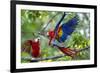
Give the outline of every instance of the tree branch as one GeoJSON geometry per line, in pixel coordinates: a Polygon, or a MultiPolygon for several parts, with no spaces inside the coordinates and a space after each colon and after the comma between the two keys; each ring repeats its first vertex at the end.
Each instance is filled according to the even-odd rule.
{"type": "Polygon", "coordinates": [[[91,47],[89,46],[88,47],[81,49],[75,51],[77,52],[81,52],[89,49],[91,47]]]}
{"type": "MultiPolygon", "coordinates": [[[[53,56],[45,58],[37,58],[27,57],[23,57],[20,59],[26,60],[31,62],[35,62],[47,60],[60,58],[66,56],[68,56],[64,54],[64,55],[53,56]]],[[[87,47],[79,50],[74,50],[78,53],[89,49],[91,47],[87,47]]]]}
{"type": "Polygon", "coordinates": [[[65,56],[67,55],[59,55],[57,56],[53,56],[45,58],[37,58],[27,57],[23,57],[20,59],[26,60],[32,62],[36,62],[46,60],[55,59],[60,58],[65,56]]]}

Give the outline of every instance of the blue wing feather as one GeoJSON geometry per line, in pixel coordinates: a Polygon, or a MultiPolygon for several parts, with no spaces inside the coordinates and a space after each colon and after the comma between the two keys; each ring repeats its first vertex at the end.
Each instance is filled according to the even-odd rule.
{"type": "Polygon", "coordinates": [[[70,35],[74,30],[74,29],[65,24],[64,24],[60,27],[62,27],[62,30],[64,34],[66,34],[70,35]]]}
{"type": "Polygon", "coordinates": [[[68,21],[69,22],[63,23],[71,27],[77,25],[78,20],[76,16],[75,17],[68,21]]]}
{"type": "Polygon", "coordinates": [[[59,38],[58,39],[59,42],[63,42],[67,39],[69,35],[71,35],[75,28],[72,27],[77,25],[77,23],[78,19],[75,17],[73,18],[67,22],[61,25],[63,26],[61,26],[62,32],[63,32],[61,37],[59,38]]]}
{"type": "Polygon", "coordinates": [[[55,28],[54,30],[56,33],[58,29],[60,24],[64,18],[66,14],[64,13],[60,19],[58,23],[57,23],[55,28]]]}

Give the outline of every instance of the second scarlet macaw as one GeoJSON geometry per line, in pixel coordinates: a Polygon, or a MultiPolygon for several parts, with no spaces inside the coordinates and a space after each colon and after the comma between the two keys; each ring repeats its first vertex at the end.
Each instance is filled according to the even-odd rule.
{"type": "Polygon", "coordinates": [[[40,57],[40,44],[39,39],[34,39],[36,40],[28,40],[28,42],[31,46],[32,47],[31,52],[32,57],[36,57],[34,58],[40,57]]]}

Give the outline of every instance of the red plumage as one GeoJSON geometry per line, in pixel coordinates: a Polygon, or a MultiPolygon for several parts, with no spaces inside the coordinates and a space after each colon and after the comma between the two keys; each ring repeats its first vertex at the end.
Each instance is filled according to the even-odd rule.
{"type": "Polygon", "coordinates": [[[53,40],[55,36],[55,32],[51,30],[48,32],[49,39],[50,38],[49,42],[49,46],[51,44],[52,38],[53,40]]]}
{"type": "Polygon", "coordinates": [[[59,50],[63,52],[65,54],[69,56],[74,57],[75,56],[77,52],[69,48],[59,47],[59,50]]]}
{"type": "Polygon", "coordinates": [[[49,36],[50,38],[54,38],[54,34],[55,35],[54,31],[50,30],[49,32],[49,36]]]}
{"type": "Polygon", "coordinates": [[[30,43],[32,47],[32,52],[31,50],[32,57],[39,57],[40,55],[40,44],[38,39],[37,41],[33,40],[35,41],[29,40],[29,44],[30,43]]]}

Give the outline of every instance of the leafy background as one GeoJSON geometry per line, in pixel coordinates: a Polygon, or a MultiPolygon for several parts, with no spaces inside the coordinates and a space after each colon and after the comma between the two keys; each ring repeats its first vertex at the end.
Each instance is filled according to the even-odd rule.
{"type": "MultiPolygon", "coordinates": [[[[47,28],[44,30],[47,31],[51,29],[54,29],[55,26],[61,16],[62,16],[63,12],[59,12],[47,11],[42,11],[38,10],[40,11],[32,10],[21,10],[21,48],[24,44],[24,48],[26,48],[30,49],[31,47],[26,45],[25,42],[26,41],[30,39],[33,39],[38,37],[41,38],[40,41],[41,53],[41,57],[39,58],[48,58],[46,57],[56,56],[60,54],[64,54],[61,52],[56,48],[54,48],[50,46],[48,46],[48,41],[50,41],[46,38],[42,36],[37,34],[37,33],[41,31],[42,29],[48,22],[53,16],[57,14],[58,15],[54,18],[52,20],[49,24],[47,28]]],[[[66,47],[70,47],[72,49],[79,49],[84,48],[90,45],[90,21],[89,17],[90,19],[90,15],[89,13],[67,12],[66,13],[67,14],[66,16],[62,22],[62,23],[66,22],[72,18],[76,15],[78,15],[78,20],[79,18],[78,24],[75,30],[69,38],[69,39],[65,41],[66,47]]],[[[81,60],[85,60],[90,59],[90,49],[83,51],[77,54],[77,55],[74,59],[69,56],[65,56],[60,58],[55,59],[51,59],[42,61],[40,62],[45,62],[62,61],[81,60]]],[[[26,51],[22,51],[21,53],[21,57],[31,57],[31,54],[30,53],[26,51]]],[[[30,61],[23,59],[21,59],[22,64],[23,63],[27,63],[30,62],[30,61]]]]}

